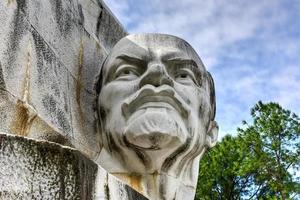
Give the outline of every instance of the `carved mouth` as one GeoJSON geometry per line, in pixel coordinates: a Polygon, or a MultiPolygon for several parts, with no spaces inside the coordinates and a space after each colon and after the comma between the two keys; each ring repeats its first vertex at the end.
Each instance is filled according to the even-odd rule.
{"type": "Polygon", "coordinates": [[[188,115],[188,107],[185,103],[175,92],[171,87],[167,86],[162,86],[158,88],[156,88],[152,86],[144,86],[144,89],[141,90],[136,94],[126,100],[122,105],[122,111],[124,116],[128,119],[129,116],[135,112],[142,109],[154,108],[158,108],[171,109],[176,110],[182,117],[186,118],[188,115]]]}

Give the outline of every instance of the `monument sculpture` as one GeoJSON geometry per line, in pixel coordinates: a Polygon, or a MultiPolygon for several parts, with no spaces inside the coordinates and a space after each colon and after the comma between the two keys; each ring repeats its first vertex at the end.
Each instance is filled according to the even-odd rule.
{"type": "Polygon", "coordinates": [[[175,36],[160,34],[136,34],[123,37],[113,48],[103,64],[96,87],[97,93],[99,94],[98,101],[99,133],[101,134],[102,150],[97,161],[110,173],[117,177],[150,199],[194,199],[197,180],[199,160],[207,148],[213,146],[217,139],[218,127],[215,121],[215,94],[213,80],[210,74],[206,70],[201,60],[193,48],[185,41],[175,36]]]}
{"type": "Polygon", "coordinates": [[[213,80],[195,51],[186,41],[174,36],[162,34],[139,34],[129,35],[102,0],[86,0],[70,1],[58,0],[10,0],[0,2],[0,152],[0,199],[30,199],[143,200],[147,199],[154,200],[193,200],[196,187],[199,161],[204,152],[216,142],[218,128],[215,120],[215,96],[213,80]]]}

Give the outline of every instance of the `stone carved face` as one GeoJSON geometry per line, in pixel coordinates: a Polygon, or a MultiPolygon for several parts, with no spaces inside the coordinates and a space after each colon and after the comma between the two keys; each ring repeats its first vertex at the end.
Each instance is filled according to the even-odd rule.
{"type": "Polygon", "coordinates": [[[204,151],[206,146],[211,146],[216,142],[217,126],[214,121],[215,109],[215,99],[213,82],[210,75],[205,69],[199,57],[190,45],[182,39],[173,36],[160,34],[138,34],[128,36],[120,40],[114,47],[104,63],[97,88],[99,93],[98,104],[98,110],[103,146],[104,150],[111,156],[103,156],[103,160],[112,163],[103,165],[115,172],[127,171],[132,172],[152,172],[156,170],[167,171],[175,162],[184,165],[184,157],[194,158],[204,151]],[[108,160],[112,157],[119,161],[119,165],[108,160]]]}

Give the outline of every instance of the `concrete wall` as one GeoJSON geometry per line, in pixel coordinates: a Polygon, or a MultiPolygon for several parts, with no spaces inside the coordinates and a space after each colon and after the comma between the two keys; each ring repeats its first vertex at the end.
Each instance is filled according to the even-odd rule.
{"type": "Polygon", "coordinates": [[[7,133],[49,140],[65,145],[74,146],[90,158],[94,157],[100,150],[99,139],[95,129],[94,107],[95,94],[93,90],[94,79],[104,58],[110,49],[126,32],[120,24],[100,0],[2,0],[0,4],[0,101],[0,131],[7,133]]]}
{"type": "Polygon", "coordinates": [[[29,199],[44,200],[50,199],[77,200],[147,200],[143,196],[118,180],[75,149],[59,145],[55,143],[0,133],[0,199],[6,200],[10,199],[17,200],[15,199],[25,200],[29,199]]]}
{"type": "Polygon", "coordinates": [[[0,156],[1,160],[0,165],[0,199],[39,199],[43,200],[50,199],[73,199],[84,200],[93,199],[95,190],[95,181],[97,169],[97,165],[75,150],[70,148],[62,147],[56,144],[45,141],[37,141],[24,138],[5,135],[0,133],[0,156]]]}

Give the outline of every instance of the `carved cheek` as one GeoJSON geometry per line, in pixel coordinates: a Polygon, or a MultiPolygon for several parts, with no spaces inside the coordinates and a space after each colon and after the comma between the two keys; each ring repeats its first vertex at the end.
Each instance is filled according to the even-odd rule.
{"type": "Polygon", "coordinates": [[[177,90],[178,93],[182,98],[189,106],[191,111],[191,117],[198,121],[200,119],[199,123],[201,123],[203,127],[207,127],[209,122],[209,109],[210,111],[209,97],[207,93],[204,89],[197,87],[193,87],[187,86],[183,89],[181,89],[177,90]]]}
{"type": "Polygon", "coordinates": [[[186,86],[178,85],[174,87],[176,91],[191,109],[193,111],[197,108],[199,107],[200,103],[201,92],[200,92],[199,88],[191,86],[186,86]]]}
{"type": "Polygon", "coordinates": [[[198,115],[200,121],[202,121],[204,127],[207,129],[210,122],[210,108],[211,110],[210,104],[209,97],[206,91],[202,90],[201,91],[199,97],[198,115]]]}
{"type": "Polygon", "coordinates": [[[102,89],[100,96],[99,102],[102,107],[104,107],[105,110],[110,111],[112,108],[120,106],[124,100],[134,93],[135,93],[137,83],[133,82],[134,81],[129,82],[125,82],[115,81],[116,82],[111,82],[105,85],[102,89]]]}
{"type": "Polygon", "coordinates": [[[192,107],[196,110],[198,111],[198,110],[203,112],[203,111],[208,109],[208,105],[209,106],[207,102],[208,102],[208,97],[204,90],[201,88],[194,88],[191,94],[188,94],[192,103],[192,107]]]}

